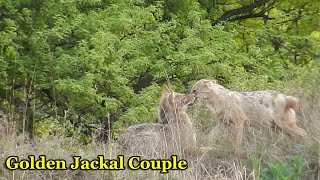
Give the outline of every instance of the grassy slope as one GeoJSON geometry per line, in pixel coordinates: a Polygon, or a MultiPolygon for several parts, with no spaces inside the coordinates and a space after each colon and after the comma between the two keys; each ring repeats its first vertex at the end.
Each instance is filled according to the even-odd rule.
{"type": "MultiPolygon", "coordinates": [[[[308,138],[304,140],[294,137],[289,137],[283,134],[272,132],[269,130],[258,130],[247,127],[245,131],[245,137],[242,147],[240,156],[234,156],[230,151],[232,137],[230,131],[216,126],[216,122],[212,121],[205,108],[195,106],[190,112],[198,128],[198,140],[200,146],[213,146],[215,149],[209,152],[206,156],[200,157],[193,156],[188,159],[189,167],[186,171],[171,171],[170,173],[161,175],[158,171],[73,171],[69,170],[59,171],[48,170],[44,171],[10,171],[4,168],[4,164],[0,163],[0,179],[191,179],[257,179],[261,177],[271,178],[275,176],[280,177],[290,176],[284,172],[292,169],[288,173],[297,173],[301,179],[320,179],[320,162],[319,158],[320,154],[320,102],[316,103],[310,103],[312,99],[306,97],[302,97],[300,109],[297,109],[297,114],[300,120],[299,125],[308,131],[308,138]],[[300,168],[295,166],[302,166],[302,173],[293,172],[300,168]],[[212,127],[214,127],[213,133],[209,133],[212,127]]],[[[0,140],[0,161],[4,162],[7,157],[11,155],[16,155],[22,158],[27,158],[28,155],[47,155],[48,158],[59,159],[64,158],[70,163],[73,155],[78,155],[88,159],[94,159],[98,155],[103,155],[107,158],[114,158],[118,153],[117,148],[111,143],[107,144],[99,143],[93,141],[87,145],[80,145],[76,140],[71,137],[55,136],[36,138],[32,143],[24,141],[22,136],[17,136],[11,133],[2,133],[0,140]]]]}

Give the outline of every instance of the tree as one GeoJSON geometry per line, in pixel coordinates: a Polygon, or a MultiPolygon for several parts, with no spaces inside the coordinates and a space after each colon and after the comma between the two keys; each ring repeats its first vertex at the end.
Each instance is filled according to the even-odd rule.
{"type": "Polygon", "coordinates": [[[301,76],[296,70],[309,66],[314,68],[313,62],[316,56],[315,46],[319,39],[319,28],[316,22],[320,10],[308,1],[297,1],[293,4],[288,1],[279,1],[261,0],[240,2],[231,0],[225,1],[149,1],[131,1],[76,0],[57,3],[52,0],[39,1],[33,0],[22,0],[13,2],[6,0],[0,0],[0,7],[0,70],[1,82],[0,92],[1,108],[11,114],[10,121],[23,126],[17,128],[29,134],[62,133],[69,136],[76,136],[83,140],[90,140],[85,137],[99,134],[100,139],[107,140],[110,134],[117,136],[118,130],[135,123],[155,121],[157,114],[157,108],[161,84],[168,82],[177,91],[186,93],[194,81],[203,78],[214,78],[224,85],[238,89],[281,88],[282,80],[296,79],[301,76]]]}

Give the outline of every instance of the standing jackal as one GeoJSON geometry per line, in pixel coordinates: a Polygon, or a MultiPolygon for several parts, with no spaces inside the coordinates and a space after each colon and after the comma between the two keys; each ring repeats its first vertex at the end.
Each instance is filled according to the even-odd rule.
{"type": "Polygon", "coordinates": [[[291,96],[287,96],[278,92],[269,90],[246,92],[238,92],[227,89],[220,85],[214,80],[210,80],[202,79],[195,83],[191,91],[195,94],[196,97],[203,98],[207,106],[211,111],[215,119],[222,121],[225,120],[231,122],[235,125],[236,133],[236,144],[238,147],[241,143],[243,134],[243,127],[245,122],[255,127],[262,126],[274,126],[274,125],[282,130],[287,134],[294,135],[306,136],[306,131],[298,127],[296,123],[297,122],[295,112],[293,108],[298,106],[298,100],[291,96]]]}
{"type": "Polygon", "coordinates": [[[197,150],[196,143],[196,134],[193,125],[186,112],[187,108],[194,103],[195,99],[194,93],[187,95],[171,91],[167,86],[164,86],[160,103],[158,119],[158,123],[146,123],[134,125],[125,130],[120,136],[118,143],[125,152],[137,155],[142,154],[147,155],[154,154],[159,155],[159,153],[172,153],[181,154],[193,152],[197,150]]]}

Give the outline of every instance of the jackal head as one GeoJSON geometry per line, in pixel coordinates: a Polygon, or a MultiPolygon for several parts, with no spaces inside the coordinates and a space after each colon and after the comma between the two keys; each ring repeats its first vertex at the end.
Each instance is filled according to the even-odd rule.
{"type": "Polygon", "coordinates": [[[202,79],[198,81],[194,84],[194,85],[191,90],[191,93],[195,95],[196,98],[202,98],[207,96],[209,92],[211,92],[213,90],[214,86],[214,84],[217,84],[216,80],[210,80],[202,79]]]}
{"type": "Polygon", "coordinates": [[[158,121],[161,123],[167,123],[168,119],[176,118],[178,116],[186,111],[188,107],[194,104],[195,100],[196,99],[194,94],[187,94],[187,95],[175,92],[171,90],[168,86],[164,85],[163,87],[159,113],[159,117],[158,121]]]}

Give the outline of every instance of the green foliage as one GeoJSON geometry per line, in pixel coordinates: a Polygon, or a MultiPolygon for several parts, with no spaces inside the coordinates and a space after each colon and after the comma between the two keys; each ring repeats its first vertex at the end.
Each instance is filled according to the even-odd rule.
{"type": "Polygon", "coordinates": [[[261,175],[261,179],[270,179],[289,180],[297,180],[301,179],[303,175],[303,171],[305,167],[305,165],[303,157],[299,156],[296,156],[292,158],[292,162],[290,162],[290,164],[281,161],[274,164],[269,164],[267,168],[263,169],[262,170],[261,175]]]}
{"type": "Polygon", "coordinates": [[[197,1],[193,0],[183,1],[155,1],[151,0],[145,1],[130,0],[114,1],[88,0],[61,1],[57,2],[52,0],[40,1],[21,0],[17,1],[0,0],[0,99],[3,109],[9,113],[19,115],[10,120],[20,123],[24,119],[24,130],[45,134],[64,128],[63,132],[70,136],[78,133],[83,137],[98,131],[100,124],[108,131],[112,129],[121,129],[132,124],[155,121],[157,114],[157,106],[161,94],[160,86],[167,81],[175,90],[187,93],[193,82],[201,78],[214,78],[224,85],[237,90],[247,90],[268,88],[273,89],[283,89],[283,81],[295,80],[300,83],[308,77],[308,71],[318,72],[319,68],[314,60],[319,57],[317,42],[319,41],[319,28],[316,20],[319,15],[316,8],[317,1],[300,1],[295,4],[288,1],[283,1],[273,4],[269,2],[263,6],[259,6],[252,11],[225,17],[234,9],[249,5],[252,1],[197,1]],[[249,17],[255,12],[262,11],[265,16],[249,17]],[[112,126],[104,124],[109,121],[112,126]],[[31,125],[39,129],[33,130],[31,125]]]}
{"type": "Polygon", "coordinates": [[[266,167],[262,167],[264,166],[261,157],[253,156],[249,159],[249,165],[251,166],[250,168],[254,170],[256,178],[266,180],[276,179],[283,180],[298,180],[303,178],[305,167],[305,161],[303,157],[301,156],[295,156],[287,162],[282,160],[274,163],[268,163],[266,167]]]}

